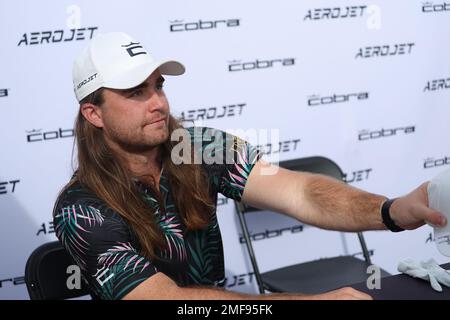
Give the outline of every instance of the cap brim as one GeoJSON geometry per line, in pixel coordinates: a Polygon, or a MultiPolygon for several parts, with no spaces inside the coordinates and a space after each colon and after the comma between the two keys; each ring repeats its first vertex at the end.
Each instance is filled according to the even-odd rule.
{"type": "Polygon", "coordinates": [[[114,89],[129,89],[137,86],[146,80],[154,71],[158,69],[164,75],[180,75],[184,73],[185,69],[184,65],[177,61],[173,60],[168,60],[164,61],[148,64],[144,64],[132,69],[125,73],[121,74],[121,78],[111,79],[103,84],[104,87],[114,89]]]}
{"type": "Polygon", "coordinates": [[[177,61],[173,60],[168,60],[161,62],[159,65],[159,69],[161,73],[161,74],[168,75],[180,75],[184,74],[185,70],[185,69],[184,65],[177,61]]]}

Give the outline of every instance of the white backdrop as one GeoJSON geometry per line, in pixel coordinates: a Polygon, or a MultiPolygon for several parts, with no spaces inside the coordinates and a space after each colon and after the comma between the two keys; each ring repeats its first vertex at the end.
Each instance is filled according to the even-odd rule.
{"type": "MultiPolygon", "coordinates": [[[[158,57],[172,57],[183,62],[187,68],[185,76],[166,79],[166,92],[174,113],[199,124],[231,131],[236,129],[279,130],[281,144],[264,147],[268,160],[282,160],[318,155],[328,157],[337,163],[347,175],[347,181],[356,187],[388,196],[398,196],[408,192],[447,167],[450,148],[448,144],[450,111],[450,2],[441,0],[425,2],[409,0],[357,2],[312,0],[252,1],[175,0],[163,1],[1,0],[0,5],[0,153],[0,299],[28,299],[23,279],[24,267],[29,254],[39,245],[55,239],[51,214],[56,195],[72,174],[73,124],[77,109],[71,82],[72,61],[92,37],[101,32],[124,31],[141,41],[152,54],[158,57]]],[[[330,255],[355,254],[360,251],[355,236],[304,227],[298,222],[270,215],[266,220],[250,216],[250,226],[262,271],[292,263],[330,255]],[[278,248],[287,246],[298,248],[291,257],[278,248]]],[[[439,262],[448,262],[436,251],[429,226],[417,230],[395,234],[384,232],[366,232],[366,239],[374,262],[394,274],[398,260],[408,257],[422,260],[433,257],[439,262]]],[[[220,198],[218,213],[224,240],[228,289],[256,293],[253,275],[242,243],[232,201],[220,198]]]]}

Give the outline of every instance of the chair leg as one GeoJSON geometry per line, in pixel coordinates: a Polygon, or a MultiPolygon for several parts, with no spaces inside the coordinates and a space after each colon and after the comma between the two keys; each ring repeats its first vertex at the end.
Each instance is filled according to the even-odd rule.
{"type": "Polygon", "coordinates": [[[254,272],[258,287],[259,293],[264,295],[265,291],[264,286],[262,279],[256,259],[248,230],[248,229],[244,215],[242,210],[237,202],[235,202],[235,206],[237,211],[237,213],[245,241],[246,241],[246,246],[249,256],[254,272]]]}
{"type": "Polygon", "coordinates": [[[365,261],[370,265],[372,264],[369,251],[368,251],[366,243],[363,235],[362,232],[357,232],[358,237],[362,250],[365,261]]]}

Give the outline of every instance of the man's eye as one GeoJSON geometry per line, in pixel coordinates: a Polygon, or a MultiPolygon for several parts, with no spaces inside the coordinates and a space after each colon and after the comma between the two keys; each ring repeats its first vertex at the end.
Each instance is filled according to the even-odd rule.
{"type": "Polygon", "coordinates": [[[156,86],[157,89],[159,90],[163,89],[164,85],[162,82],[160,84],[159,82],[156,86]]]}
{"type": "Polygon", "coordinates": [[[143,90],[142,89],[138,89],[134,91],[133,90],[132,97],[137,97],[142,95],[143,94],[143,90]]]}

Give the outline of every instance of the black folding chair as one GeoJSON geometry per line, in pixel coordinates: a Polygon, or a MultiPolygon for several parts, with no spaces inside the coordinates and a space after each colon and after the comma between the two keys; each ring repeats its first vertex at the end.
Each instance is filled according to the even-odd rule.
{"type": "MultiPolygon", "coordinates": [[[[45,300],[68,299],[76,298],[90,294],[83,280],[80,281],[81,285],[81,289],[70,289],[66,282],[71,274],[68,270],[69,266],[75,265],[70,256],[62,246],[59,241],[53,241],[42,245],[35,249],[30,256],[27,261],[25,269],[25,280],[28,292],[31,300],[45,300]]],[[[91,298],[96,298],[92,294],[91,298]]]]}
{"type": "MultiPolygon", "coordinates": [[[[249,232],[244,214],[248,212],[260,210],[236,201],[235,204],[242,232],[246,242],[246,246],[258,286],[259,293],[265,293],[265,289],[271,292],[288,292],[293,293],[316,294],[325,292],[342,287],[361,282],[366,281],[368,277],[367,268],[372,264],[368,250],[362,232],[356,232],[363,252],[364,260],[361,260],[353,256],[349,255],[326,258],[297,264],[262,273],[260,273],[256,257],[253,248],[249,232]]],[[[343,181],[343,172],[336,163],[329,159],[324,157],[308,157],[280,162],[279,166],[294,171],[302,171],[323,174],[343,181]]],[[[391,275],[380,268],[380,275],[383,277],[391,275]]]]}

